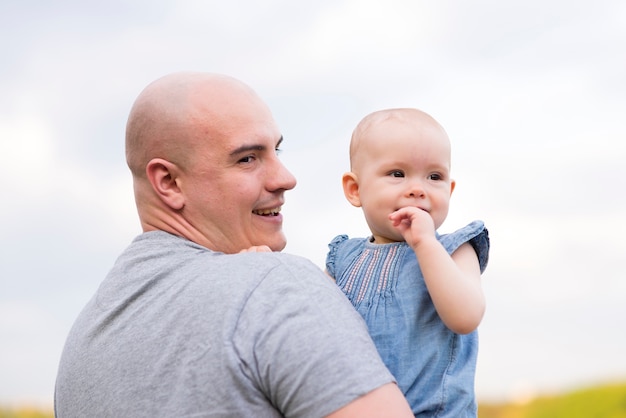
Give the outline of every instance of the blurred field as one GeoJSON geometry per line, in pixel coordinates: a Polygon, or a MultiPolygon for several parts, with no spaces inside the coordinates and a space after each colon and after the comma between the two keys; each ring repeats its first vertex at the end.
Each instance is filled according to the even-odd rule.
{"type": "MultiPolygon", "coordinates": [[[[626,418],[626,383],[599,386],[572,392],[556,396],[542,396],[522,405],[516,404],[504,404],[500,405],[480,404],[478,418],[626,418]]],[[[54,418],[53,412],[26,407],[11,409],[0,407],[0,418],[54,418]]]]}
{"type": "Polygon", "coordinates": [[[593,387],[555,396],[542,396],[522,405],[510,404],[496,405],[480,404],[478,418],[626,418],[626,383],[593,387]]]}
{"type": "Polygon", "coordinates": [[[28,407],[12,408],[12,409],[0,407],[0,418],[54,418],[53,411],[46,411],[39,409],[28,407]]]}

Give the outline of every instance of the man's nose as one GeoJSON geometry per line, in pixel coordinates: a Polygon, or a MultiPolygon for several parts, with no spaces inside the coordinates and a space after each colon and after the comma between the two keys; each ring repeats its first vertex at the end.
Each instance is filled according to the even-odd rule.
{"type": "Polygon", "coordinates": [[[296,179],[290,171],[284,166],[280,160],[276,160],[274,168],[270,174],[270,180],[268,186],[269,190],[290,190],[295,187],[297,182],[296,179]]]}

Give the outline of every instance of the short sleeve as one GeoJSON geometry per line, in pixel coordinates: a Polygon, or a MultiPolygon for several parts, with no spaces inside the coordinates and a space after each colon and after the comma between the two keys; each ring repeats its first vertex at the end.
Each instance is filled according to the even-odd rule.
{"type": "Polygon", "coordinates": [[[281,264],[269,272],[251,296],[241,315],[234,341],[246,375],[285,417],[318,417],[327,415],[374,389],[394,380],[382,361],[368,333],[365,323],[339,289],[318,267],[308,262],[281,264]]]}
{"type": "Polygon", "coordinates": [[[472,222],[466,226],[452,233],[439,236],[439,240],[450,255],[463,244],[469,242],[476,252],[478,259],[481,273],[485,271],[489,259],[490,241],[487,229],[482,221],[477,220],[472,222]]]}
{"type": "Polygon", "coordinates": [[[339,249],[340,245],[344,242],[348,240],[348,235],[338,235],[328,244],[329,250],[327,254],[326,261],[326,270],[331,276],[336,278],[336,266],[337,256],[339,249]]]}

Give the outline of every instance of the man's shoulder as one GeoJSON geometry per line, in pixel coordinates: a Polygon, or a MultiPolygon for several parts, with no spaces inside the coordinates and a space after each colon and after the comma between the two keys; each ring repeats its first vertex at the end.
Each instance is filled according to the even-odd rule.
{"type": "Polygon", "coordinates": [[[206,287],[206,279],[211,280],[216,287],[223,282],[225,286],[238,287],[255,287],[259,282],[269,277],[276,280],[308,280],[317,276],[326,277],[325,273],[311,261],[301,256],[282,252],[249,252],[234,254],[227,254],[213,251],[190,241],[159,231],[142,234],[136,238],[118,261],[117,271],[126,276],[129,272],[129,265],[141,278],[146,275],[150,278],[160,276],[162,272],[188,283],[197,282],[197,286],[206,287]]]}
{"type": "Polygon", "coordinates": [[[254,266],[256,271],[280,270],[286,273],[291,273],[299,275],[303,273],[318,274],[324,274],[322,270],[307,258],[297,255],[286,253],[275,252],[271,253],[245,253],[228,256],[232,259],[234,265],[249,265],[254,266]]]}

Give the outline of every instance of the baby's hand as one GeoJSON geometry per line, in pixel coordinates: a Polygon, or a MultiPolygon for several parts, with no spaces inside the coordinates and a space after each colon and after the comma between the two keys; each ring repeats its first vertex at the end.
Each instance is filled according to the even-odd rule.
{"type": "Polygon", "coordinates": [[[258,252],[272,252],[272,250],[266,245],[261,245],[259,246],[252,246],[246,249],[241,250],[239,253],[258,252]]]}
{"type": "Polygon", "coordinates": [[[417,207],[405,207],[396,211],[389,215],[392,225],[401,233],[405,240],[410,246],[415,247],[423,238],[435,236],[435,229],[433,220],[429,213],[417,207]]]}

